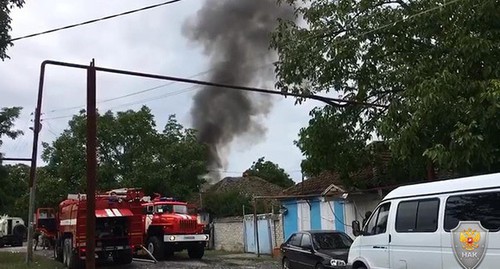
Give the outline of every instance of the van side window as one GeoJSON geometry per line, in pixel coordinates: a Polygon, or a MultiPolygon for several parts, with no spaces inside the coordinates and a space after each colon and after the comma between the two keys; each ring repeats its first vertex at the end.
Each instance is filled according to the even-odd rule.
{"type": "Polygon", "coordinates": [[[396,216],[396,232],[435,232],[437,229],[439,205],[439,199],[427,199],[425,200],[421,200],[407,201],[399,203],[396,216]]]}
{"type": "Polygon", "coordinates": [[[446,204],[444,225],[445,231],[449,232],[451,230],[457,227],[460,221],[480,221],[482,226],[492,232],[500,231],[500,192],[486,192],[484,193],[466,194],[449,197],[446,204]]]}
{"type": "Polygon", "coordinates": [[[365,227],[365,235],[371,235],[382,234],[386,232],[388,218],[390,206],[390,203],[386,203],[377,208],[377,209],[372,215],[365,227]]]}

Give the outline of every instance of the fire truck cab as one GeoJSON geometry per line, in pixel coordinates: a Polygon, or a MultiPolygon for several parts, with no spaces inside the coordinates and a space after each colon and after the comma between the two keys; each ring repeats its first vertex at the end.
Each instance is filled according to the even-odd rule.
{"type": "MultiPolygon", "coordinates": [[[[142,245],[143,236],[142,229],[142,220],[140,214],[134,214],[134,212],[140,212],[142,208],[140,200],[143,195],[141,191],[133,189],[126,192],[126,195],[112,195],[108,194],[100,195],[96,195],[95,212],[96,219],[95,244],[95,252],[98,260],[106,260],[111,256],[115,264],[128,264],[132,262],[134,249],[142,245]]],[[[56,259],[62,262],[69,268],[79,268],[83,267],[86,254],[86,194],[70,194],[67,199],[60,203],[58,214],[57,233],[54,251],[56,259]]]]}
{"type": "Polygon", "coordinates": [[[143,222],[145,234],[145,240],[148,251],[158,260],[162,260],[173,255],[176,252],[182,251],[187,249],[189,257],[193,259],[202,259],[206,245],[209,239],[209,235],[204,233],[204,225],[200,223],[196,215],[190,215],[188,211],[187,203],[170,198],[157,196],[152,200],[143,203],[143,222]]]}

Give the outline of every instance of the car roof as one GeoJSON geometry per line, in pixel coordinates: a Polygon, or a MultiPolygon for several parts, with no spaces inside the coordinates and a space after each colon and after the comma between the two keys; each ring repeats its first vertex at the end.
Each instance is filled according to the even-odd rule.
{"type": "Polygon", "coordinates": [[[302,230],[304,231],[299,231],[295,233],[308,233],[312,234],[327,233],[344,233],[344,232],[337,230],[302,230]]]}
{"type": "Polygon", "coordinates": [[[395,189],[385,196],[383,200],[387,200],[407,197],[429,195],[441,193],[449,193],[467,190],[474,190],[487,189],[500,188],[500,173],[492,173],[494,174],[489,174],[445,180],[402,186],[395,189]]]}

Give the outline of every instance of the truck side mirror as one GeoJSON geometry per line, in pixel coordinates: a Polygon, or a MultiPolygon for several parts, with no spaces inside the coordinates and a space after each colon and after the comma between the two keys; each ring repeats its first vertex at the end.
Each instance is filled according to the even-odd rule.
{"type": "Polygon", "coordinates": [[[352,222],[352,227],[353,235],[357,237],[358,236],[362,234],[362,231],[361,230],[359,221],[355,220],[353,221],[352,222]]]}

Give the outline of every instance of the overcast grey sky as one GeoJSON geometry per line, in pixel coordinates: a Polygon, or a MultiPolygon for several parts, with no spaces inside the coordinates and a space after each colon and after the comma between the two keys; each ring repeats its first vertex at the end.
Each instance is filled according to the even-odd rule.
{"type": "MultiPolygon", "coordinates": [[[[134,70],[175,76],[190,77],[209,69],[207,57],[202,53],[202,48],[186,39],[181,32],[183,22],[200,10],[203,0],[185,0],[178,3],[89,25],[18,41],[7,51],[11,59],[0,63],[0,107],[13,106],[24,106],[22,115],[15,125],[26,134],[13,142],[5,138],[1,150],[8,157],[31,157],[32,134],[30,130],[36,98],[40,63],[47,59],[86,64],[94,57],[97,66],[134,70]]],[[[297,181],[301,179],[300,164],[303,157],[297,147],[293,145],[300,128],[307,126],[310,109],[323,104],[311,100],[301,105],[294,105],[294,99],[273,96],[274,104],[268,116],[261,121],[267,129],[264,139],[250,144],[248,138],[238,139],[232,143],[228,158],[228,164],[222,176],[237,176],[262,155],[281,166],[297,181]]],[[[107,0],[74,0],[68,1],[45,0],[41,1],[27,1],[24,8],[12,12],[12,38],[87,20],[161,2],[157,1],[107,0]]],[[[46,75],[44,103],[42,109],[43,128],[40,135],[41,141],[51,143],[66,126],[71,115],[80,110],[64,108],[85,105],[85,71],[49,66],[46,75]]],[[[185,84],[174,84],[169,86],[118,100],[98,104],[100,111],[110,109],[117,111],[132,109],[136,110],[145,104],[153,110],[158,128],[162,129],[169,115],[176,114],[180,123],[191,128],[190,110],[192,103],[191,99],[197,89],[185,84]]],[[[98,74],[98,101],[166,84],[162,81],[103,74],[98,74]]],[[[196,79],[205,79],[204,75],[196,79]]]]}

